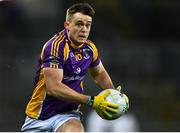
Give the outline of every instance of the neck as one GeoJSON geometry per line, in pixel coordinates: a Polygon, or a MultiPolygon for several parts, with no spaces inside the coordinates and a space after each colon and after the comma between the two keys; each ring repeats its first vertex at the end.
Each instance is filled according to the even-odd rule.
{"type": "Polygon", "coordinates": [[[83,44],[79,44],[75,42],[74,42],[71,40],[70,39],[71,44],[70,45],[74,48],[80,48],[84,45],[83,44]]]}
{"type": "Polygon", "coordinates": [[[70,45],[74,48],[80,48],[84,45],[82,44],[84,43],[80,44],[72,39],[69,35],[68,31],[67,30],[67,35],[70,42],[70,45]]]}

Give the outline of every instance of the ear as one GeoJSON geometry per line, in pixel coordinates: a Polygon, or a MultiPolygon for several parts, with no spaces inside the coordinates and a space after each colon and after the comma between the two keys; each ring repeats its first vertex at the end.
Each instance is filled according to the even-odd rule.
{"type": "Polygon", "coordinates": [[[64,28],[68,30],[69,28],[69,23],[70,22],[66,21],[64,23],[64,28]]]}

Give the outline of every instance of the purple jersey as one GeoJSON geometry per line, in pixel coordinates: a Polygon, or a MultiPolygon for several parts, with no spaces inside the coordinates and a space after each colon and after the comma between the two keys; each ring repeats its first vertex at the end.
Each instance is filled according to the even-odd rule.
{"type": "Polygon", "coordinates": [[[47,119],[59,113],[63,113],[64,112],[78,109],[79,104],[72,102],[61,100],[48,95],[46,91],[46,87],[44,78],[43,73],[43,68],[49,67],[47,68],[63,69],[64,74],[62,82],[74,90],[80,93],[84,92],[83,91],[83,80],[88,68],[90,67],[97,66],[100,62],[97,49],[94,44],[90,41],[88,40],[82,45],[78,48],[73,48],[70,44],[70,42],[67,35],[67,32],[64,28],[64,30],[57,34],[48,41],[44,46],[42,50],[40,58],[38,64],[38,68],[35,79],[35,83],[34,84],[35,88],[32,96],[31,99],[28,104],[26,109],[26,113],[29,117],[39,119],[47,119]]]}

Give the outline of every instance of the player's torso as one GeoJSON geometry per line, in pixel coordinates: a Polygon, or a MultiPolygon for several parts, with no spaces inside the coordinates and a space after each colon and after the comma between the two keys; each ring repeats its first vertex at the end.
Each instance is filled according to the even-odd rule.
{"type": "Polygon", "coordinates": [[[91,47],[87,45],[89,44],[84,44],[81,48],[77,49],[75,49],[70,46],[69,49],[68,57],[66,61],[64,63],[63,68],[64,74],[63,81],[73,81],[78,80],[82,81],[93,59],[93,53],[90,48],[91,47]]]}
{"type": "Polygon", "coordinates": [[[34,118],[46,119],[49,118],[54,115],[59,113],[77,109],[79,104],[78,103],[66,101],[54,98],[54,97],[47,95],[46,91],[46,87],[43,74],[43,68],[49,66],[47,67],[58,69],[63,69],[63,78],[62,83],[63,83],[72,89],[80,93],[84,92],[83,91],[83,88],[82,81],[89,67],[92,63],[94,60],[94,52],[92,46],[90,46],[89,42],[83,44],[82,47],[78,48],[74,48],[70,45],[70,41],[69,41],[65,38],[58,44],[59,43],[54,43],[57,37],[56,36],[50,40],[44,47],[43,53],[40,60],[39,61],[39,65],[35,81],[35,90],[31,99],[27,107],[26,113],[31,117],[34,118]],[[50,57],[55,57],[55,55],[57,60],[51,60],[52,58],[50,57]],[[58,52],[57,54],[53,54],[53,56],[48,53],[53,53],[54,50],[54,53],[58,52]],[[54,66],[55,64],[55,67],[51,67],[54,66]],[[50,64],[53,63],[53,65],[50,64]],[[48,64],[46,63],[49,62],[48,64]]]}

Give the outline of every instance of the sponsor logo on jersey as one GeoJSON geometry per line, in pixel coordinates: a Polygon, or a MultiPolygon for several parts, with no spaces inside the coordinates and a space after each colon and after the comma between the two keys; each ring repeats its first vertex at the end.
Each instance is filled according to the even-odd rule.
{"type": "Polygon", "coordinates": [[[50,63],[55,64],[55,65],[59,64],[58,58],[54,56],[49,56],[50,63]]]}
{"type": "Polygon", "coordinates": [[[83,80],[84,78],[84,76],[82,76],[76,75],[78,76],[74,76],[68,77],[70,76],[63,76],[65,77],[62,79],[66,80],[70,80],[68,81],[73,80],[83,80]]]}

